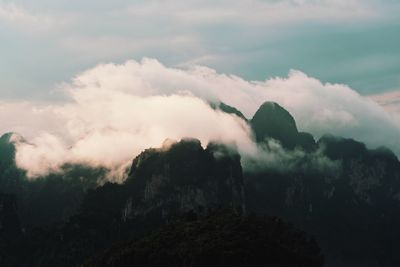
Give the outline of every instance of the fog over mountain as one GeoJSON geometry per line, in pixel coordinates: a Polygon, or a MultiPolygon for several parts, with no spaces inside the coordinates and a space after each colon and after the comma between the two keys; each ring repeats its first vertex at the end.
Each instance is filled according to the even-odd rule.
{"type": "MultiPolygon", "coordinates": [[[[42,136],[43,143],[34,143],[14,133],[4,134],[0,140],[0,264],[7,266],[75,266],[80,263],[89,266],[114,266],[129,266],[134,263],[139,266],[181,266],[190,260],[195,266],[205,266],[217,262],[222,266],[256,266],[260,263],[274,262],[281,266],[289,264],[296,266],[331,266],[396,266],[400,260],[398,252],[400,193],[400,163],[396,155],[385,146],[370,150],[363,142],[330,134],[315,140],[312,134],[298,130],[295,118],[277,102],[264,102],[249,120],[239,110],[221,102],[209,102],[193,96],[172,95],[141,97],[141,101],[160,99],[186,100],[194,109],[198,103],[213,124],[194,118],[194,122],[188,121],[175,127],[176,133],[183,129],[194,135],[200,133],[220,134],[217,139],[211,134],[202,140],[195,138],[165,139],[162,145],[147,148],[124,163],[110,143],[101,143],[102,138],[90,140],[95,142],[85,155],[90,161],[72,157],[75,146],[60,151],[51,146],[37,154],[49,140],[55,143],[61,140],[49,135],[42,136]],[[22,169],[18,162],[20,156],[30,155],[31,169],[22,169]],[[228,132],[235,126],[243,132],[242,136],[228,132]],[[101,161],[115,157],[116,161],[101,161]],[[208,129],[209,124],[217,128],[208,129]],[[182,127],[189,125],[194,129],[182,127]]],[[[151,113],[137,116],[143,120],[163,117],[160,112],[155,116],[151,113]]],[[[164,113],[175,120],[188,114],[164,113]]],[[[187,111],[171,104],[166,111],[174,110],[187,111]]],[[[95,108],[95,113],[104,116],[108,115],[95,108]]],[[[124,96],[133,103],[135,98],[124,96]]],[[[175,133],[164,125],[169,131],[162,134],[175,133]]],[[[135,135],[145,140],[146,135],[135,135]]],[[[103,107],[109,107],[105,99],[103,107]]]]}
{"type": "Polygon", "coordinates": [[[245,117],[250,118],[264,101],[275,101],[288,110],[296,118],[298,129],[309,132],[318,138],[327,133],[356,139],[366,143],[371,149],[383,145],[389,147],[399,156],[400,144],[397,139],[400,134],[400,123],[394,114],[369,98],[362,96],[347,86],[338,84],[325,84],[299,71],[291,71],[286,78],[275,78],[264,81],[248,81],[233,75],[219,74],[215,70],[200,66],[184,69],[166,67],[154,59],[144,59],[139,62],[131,60],[123,64],[101,64],[78,75],[71,82],[60,84],[57,89],[58,93],[63,95],[64,100],[56,103],[40,103],[23,101],[5,102],[0,103],[0,117],[3,121],[0,131],[17,133],[13,140],[17,144],[16,162],[19,167],[28,171],[28,176],[33,178],[57,170],[65,163],[82,163],[94,166],[102,166],[111,170],[110,179],[121,179],[121,175],[131,159],[145,148],[158,146],[167,138],[178,140],[185,137],[196,137],[205,145],[211,141],[218,141],[236,147],[244,157],[258,157],[262,154],[267,162],[274,159],[271,153],[265,153],[255,144],[254,137],[248,126],[242,118],[213,109],[211,103],[217,103],[221,101],[242,111],[245,117]]]}
{"type": "Polygon", "coordinates": [[[400,267],[400,0],[131,0],[94,0],[82,1],[60,0],[0,0],[0,267],[252,267],[400,267]]]}

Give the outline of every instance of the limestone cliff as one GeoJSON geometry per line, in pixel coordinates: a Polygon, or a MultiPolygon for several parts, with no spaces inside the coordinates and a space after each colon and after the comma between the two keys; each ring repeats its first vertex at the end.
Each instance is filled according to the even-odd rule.
{"type": "Polygon", "coordinates": [[[187,139],[174,144],[168,149],[149,149],[140,154],[134,161],[132,165],[130,175],[125,184],[128,189],[129,195],[122,212],[124,220],[132,220],[148,216],[163,222],[167,222],[172,218],[192,211],[198,216],[205,215],[213,210],[223,208],[231,208],[240,212],[245,212],[244,186],[240,158],[236,153],[221,145],[211,144],[204,150],[199,141],[192,139],[187,139]]]}

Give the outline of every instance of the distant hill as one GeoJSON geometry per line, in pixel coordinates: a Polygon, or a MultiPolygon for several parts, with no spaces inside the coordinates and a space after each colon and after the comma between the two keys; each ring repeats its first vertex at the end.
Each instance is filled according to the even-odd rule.
{"type": "Polygon", "coordinates": [[[264,142],[266,139],[271,138],[279,141],[284,148],[293,149],[297,147],[307,151],[315,150],[316,146],[314,139],[311,134],[299,132],[294,119],[291,114],[278,104],[274,102],[266,102],[261,105],[250,121],[250,124],[254,132],[257,142],[264,142]]]}

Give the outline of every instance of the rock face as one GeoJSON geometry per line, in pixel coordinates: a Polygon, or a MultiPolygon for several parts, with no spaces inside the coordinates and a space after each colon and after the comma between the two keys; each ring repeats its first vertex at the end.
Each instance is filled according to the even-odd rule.
{"type": "MultiPolygon", "coordinates": [[[[49,226],[24,234],[19,246],[10,250],[14,253],[13,264],[4,264],[0,256],[0,266],[74,266],[101,250],[108,248],[112,243],[141,238],[149,231],[184,218],[207,220],[208,213],[223,208],[233,210],[234,215],[255,213],[281,217],[315,236],[327,259],[328,266],[399,266],[400,261],[398,241],[400,237],[400,161],[388,148],[369,149],[362,143],[354,140],[325,135],[316,144],[311,134],[298,132],[296,124],[292,116],[276,103],[264,103],[250,122],[259,145],[264,145],[265,139],[271,138],[281,142],[284,154],[295,155],[284,163],[294,165],[277,168],[264,168],[242,171],[239,154],[224,146],[211,143],[205,150],[198,140],[189,139],[176,143],[170,142],[160,149],[149,149],[140,154],[133,162],[128,179],[122,184],[108,183],[86,192],[80,177],[96,177],[103,173],[76,168],[64,173],[63,179],[55,175],[33,182],[15,179],[20,173],[15,167],[7,169],[13,152],[8,135],[0,139],[0,188],[11,190],[18,187],[27,209],[47,223],[64,207],[80,204],[79,210],[59,225],[49,226]],[[37,215],[40,210],[44,211],[43,217],[37,215]],[[323,168],[327,164],[336,168],[323,168]],[[43,207],[51,208],[46,211],[43,207]]],[[[182,247],[180,230],[202,229],[201,224],[189,223],[178,231],[161,233],[162,238],[151,239],[159,256],[168,251],[175,255],[181,251],[166,248],[158,241],[182,247]]],[[[213,232],[213,228],[206,228],[213,234],[209,237],[198,232],[200,239],[191,240],[193,247],[199,248],[205,239],[210,244],[222,239],[233,240],[243,225],[239,222],[234,231],[223,232],[224,226],[220,225],[221,232],[213,232]]],[[[3,233],[18,231],[13,218],[14,202],[5,196],[1,210],[8,212],[0,213],[0,222],[9,229],[3,233]]],[[[220,105],[218,109],[241,117],[237,110],[220,105]]],[[[135,251],[144,244],[136,241],[127,250],[135,251]]],[[[218,247],[229,253],[231,247],[218,247]]],[[[282,240],[283,235],[276,235],[277,242],[282,240]]],[[[244,244],[255,245],[244,238],[244,244]]],[[[268,254],[267,250],[253,252],[268,254]]],[[[287,242],[284,246],[291,248],[291,243],[287,242]]],[[[215,224],[219,225],[219,219],[214,219],[215,224]]],[[[118,253],[109,256],[121,257],[118,253]]],[[[239,241],[237,248],[242,252],[239,241]]],[[[230,223],[221,219],[224,225],[230,223]]]]}
{"type": "Polygon", "coordinates": [[[3,170],[13,165],[14,156],[15,154],[15,150],[14,146],[11,141],[14,134],[12,133],[6,133],[0,137],[0,170],[3,170]]]}
{"type": "Polygon", "coordinates": [[[324,147],[326,156],[334,160],[340,160],[342,163],[342,172],[340,181],[346,184],[360,201],[364,202],[371,205],[386,205],[391,201],[397,202],[400,191],[400,164],[394,153],[387,149],[382,147],[374,150],[370,150],[362,143],[354,140],[326,135],[321,138],[318,142],[319,146],[324,147]]]}
{"type": "Polygon", "coordinates": [[[274,139],[280,142],[284,148],[290,149],[294,149],[295,147],[299,147],[305,150],[309,151],[314,149],[316,145],[312,135],[305,133],[300,133],[297,128],[295,120],[290,113],[278,104],[273,102],[266,102],[261,105],[251,120],[250,124],[254,132],[257,142],[263,142],[268,138],[274,139]]]}
{"type": "Polygon", "coordinates": [[[221,208],[231,208],[240,212],[245,212],[244,185],[239,155],[218,144],[211,144],[204,150],[198,140],[183,140],[174,144],[166,151],[152,149],[146,150],[134,160],[129,177],[125,184],[129,192],[129,196],[124,206],[123,215],[124,220],[134,220],[140,218],[150,217],[164,223],[175,217],[192,211],[199,216],[207,214],[213,210],[221,208]]]}
{"type": "Polygon", "coordinates": [[[108,183],[93,190],[89,190],[84,199],[78,213],[70,218],[68,222],[58,228],[44,231],[40,234],[33,234],[25,239],[19,255],[26,255],[18,265],[30,264],[32,266],[74,266],[95,253],[108,247],[115,242],[139,237],[164,225],[183,218],[201,218],[218,209],[227,209],[232,210],[239,214],[245,213],[246,209],[244,192],[245,192],[242,170],[238,154],[221,145],[215,144],[209,144],[207,148],[203,149],[198,140],[186,139],[159,149],[148,149],[134,159],[128,179],[122,184],[116,184],[108,183]]]}
{"type": "Polygon", "coordinates": [[[331,266],[379,266],[379,262],[384,266],[396,266],[400,261],[397,251],[399,246],[393,239],[400,237],[400,230],[397,226],[400,222],[400,164],[397,158],[390,150],[383,148],[368,150],[364,144],[353,140],[326,135],[318,141],[318,146],[324,151],[324,155],[330,160],[339,163],[340,168],[334,171],[319,171],[311,172],[303,169],[299,169],[289,173],[269,171],[254,173],[245,173],[248,204],[248,210],[258,213],[263,213],[282,217],[314,235],[321,246],[331,266]]]}
{"type": "Polygon", "coordinates": [[[244,116],[242,112],[237,109],[222,102],[219,102],[221,103],[212,106],[213,108],[218,109],[224,112],[229,114],[233,114],[237,116],[245,121],[247,121],[246,117],[244,116]]]}

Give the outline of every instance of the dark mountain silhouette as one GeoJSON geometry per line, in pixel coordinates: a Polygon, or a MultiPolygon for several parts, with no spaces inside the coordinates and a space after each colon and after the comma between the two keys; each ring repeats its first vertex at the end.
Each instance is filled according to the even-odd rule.
{"type": "Polygon", "coordinates": [[[242,112],[237,109],[222,102],[220,102],[220,103],[212,105],[213,108],[217,109],[229,114],[233,114],[241,118],[245,121],[247,121],[247,119],[243,114],[242,112]]]}
{"type": "Polygon", "coordinates": [[[167,151],[151,150],[146,150],[133,161],[129,177],[125,184],[130,190],[130,198],[126,205],[127,210],[125,214],[127,218],[132,218],[144,216],[155,216],[162,220],[168,221],[175,212],[184,213],[192,211],[199,215],[206,214],[208,209],[213,210],[224,207],[245,211],[244,186],[240,157],[236,152],[228,150],[225,146],[210,143],[207,148],[203,149],[199,141],[188,139],[172,145],[167,151]]]}
{"type": "Polygon", "coordinates": [[[17,236],[21,234],[21,228],[19,219],[17,213],[17,205],[15,196],[7,194],[0,193],[0,240],[11,240],[17,236]]]}
{"type": "Polygon", "coordinates": [[[217,209],[225,208],[240,213],[245,212],[244,185],[239,155],[224,146],[210,143],[206,149],[202,148],[199,141],[194,139],[185,139],[166,148],[146,150],[134,159],[127,181],[120,185],[108,183],[94,190],[89,190],[84,199],[78,212],[65,223],[45,230],[40,229],[27,235],[18,251],[23,256],[19,265],[44,266],[74,266],[95,253],[108,247],[113,243],[127,239],[140,237],[152,230],[186,216],[197,217],[202,217],[217,209]]]}
{"type": "Polygon", "coordinates": [[[80,165],[65,165],[59,173],[51,173],[45,176],[33,179],[28,179],[25,172],[17,167],[15,161],[15,144],[14,140],[25,141],[20,137],[13,133],[8,133],[0,137],[0,193],[12,194],[16,197],[18,204],[18,213],[20,217],[23,228],[44,225],[55,222],[64,221],[70,216],[75,213],[81,202],[86,192],[89,188],[95,188],[100,180],[104,178],[106,170],[101,168],[95,169],[88,166],[80,165]]]}
{"type": "Polygon", "coordinates": [[[302,232],[295,229],[277,218],[246,216],[241,216],[230,212],[219,211],[201,219],[187,222],[179,222],[166,226],[142,239],[115,245],[109,250],[100,254],[83,265],[87,267],[116,266],[133,266],[142,267],[174,266],[178,267],[185,266],[216,266],[220,267],[257,266],[305,266],[303,267],[323,266],[323,258],[314,240],[310,239],[302,232]]]}
{"type": "Polygon", "coordinates": [[[7,194],[0,193],[0,263],[2,263],[7,256],[8,248],[10,245],[15,243],[21,235],[22,231],[19,219],[17,213],[17,205],[15,196],[7,194]]]}
{"type": "Polygon", "coordinates": [[[273,102],[265,102],[257,111],[251,120],[250,124],[254,132],[255,136],[257,142],[263,142],[267,139],[274,139],[280,142],[283,147],[289,149],[293,149],[297,147],[307,151],[311,151],[316,148],[315,141],[311,134],[300,132],[298,130],[294,119],[291,114],[278,104],[273,102]]]}
{"type": "MultiPolygon", "coordinates": [[[[219,247],[207,247],[211,253],[228,250],[231,238],[237,236],[221,227],[217,232],[208,227],[212,221],[228,225],[226,218],[234,215],[233,221],[241,225],[253,236],[252,219],[247,219],[246,214],[277,216],[312,235],[320,245],[328,266],[398,266],[400,261],[398,240],[400,236],[400,164],[395,154],[386,148],[369,149],[364,144],[351,139],[326,135],[315,142],[311,134],[298,132],[294,118],[284,109],[276,103],[267,102],[261,106],[249,123],[260,146],[273,139],[282,144],[284,153],[293,153],[299,150],[305,151],[290,170],[285,171],[286,165],[279,168],[242,169],[240,154],[222,144],[210,143],[205,150],[196,139],[185,139],[177,143],[167,144],[159,149],[148,149],[135,158],[125,182],[121,184],[108,183],[100,185],[106,170],[77,165],[65,165],[60,173],[53,173],[35,180],[29,180],[24,172],[15,165],[15,148],[12,134],[7,134],[0,138],[0,192],[14,195],[16,200],[9,207],[14,207],[11,218],[19,218],[22,231],[9,231],[11,242],[0,241],[3,247],[0,266],[74,266],[97,254],[99,265],[109,260],[131,261],[131,255],[147,256],[151,248],[156,248],[154,257],[183,252],[182,261],[202,254],[201,250],[179,250],[167,247],[161,242],[174,241],[177,247],[184,246],[186,237],[179,234],[178,229],[193,229],[190,241],[193,248],[199,248],[199,240],[218,241],[219,247]],[[148,233],[169,224],[172,230],[161,230],[152,236],[148,233]],[[232,215],[214,214],[221,209],[229,209],[232,215]],[[210,230],[210,236],[201,231],[203,226],[210,230]],[[329,163],[335,168],[324,168],[329,163]],[[114,244],[123,244],[109,249],[114,244]],[[185,222],[188,218],[196,222],[185,222]],[[136,252],[143,245],[143,250],[136,252]],[[210,213],[216,217],[209,218],[210,213]]],[[[270,255],[277,255],[277,260],[286,255],[290,261],[293,255],[271,250],[250,251],[255,259],[263,251],[267,263],[270,255]]],[[[235,115],[247,121],[238,110],[221,103],[213,108],[235,115]]],[[[302,242],[296,249],[302,252],[298,259],[310,256],[317,257],[316,250],[306,252],[309,243],[302,242]]],[[[259,223],[256,219],[260,236],[275,229],[274,222],[259,223]]],[[[250,242],[245,235],[239,234],[238,239],[252,248],[263,244],[250,242]]],[[[264,245],[281,240],[282,236],[266,236],[264,245]]],[[[248,253],[239,246],[235,246],[235,254],[248,253]]]]}
{"type": "MultiPolygon", "coordinates": [[[[327,158],[338,164],[339,168],[333,171],[313,170],[299,168],[287,173],[270,170],[259,170],[245,173],[248,209],[257,213],[274,215],[282,217],[315,236],[332,266],[380,266],[395,266],[400,262],[400,258],[396,252],[399,247],[394,239],[400,237],[400,231],[396,224],[400,222],[400,217],[398,211],[400,207],[400,164],[393,152],[386,148],[380,148],[370,151],[363,143],[350,139],[325,135],[318,141],[317,145],[327,158]]],[[[290,114],[274,104],[268,103],[262,106],[253,118],[252,123],[254,130],[260,141],[264,138],[273,138],[280,141],[289,150],[296,146],[306,148],[299,140],[295,124],[290,114]],[[271,119],[271,114],[276,114],[275,119],[271,119]],[[279,125],[280,120],[285,123],[279,125]]]]}

